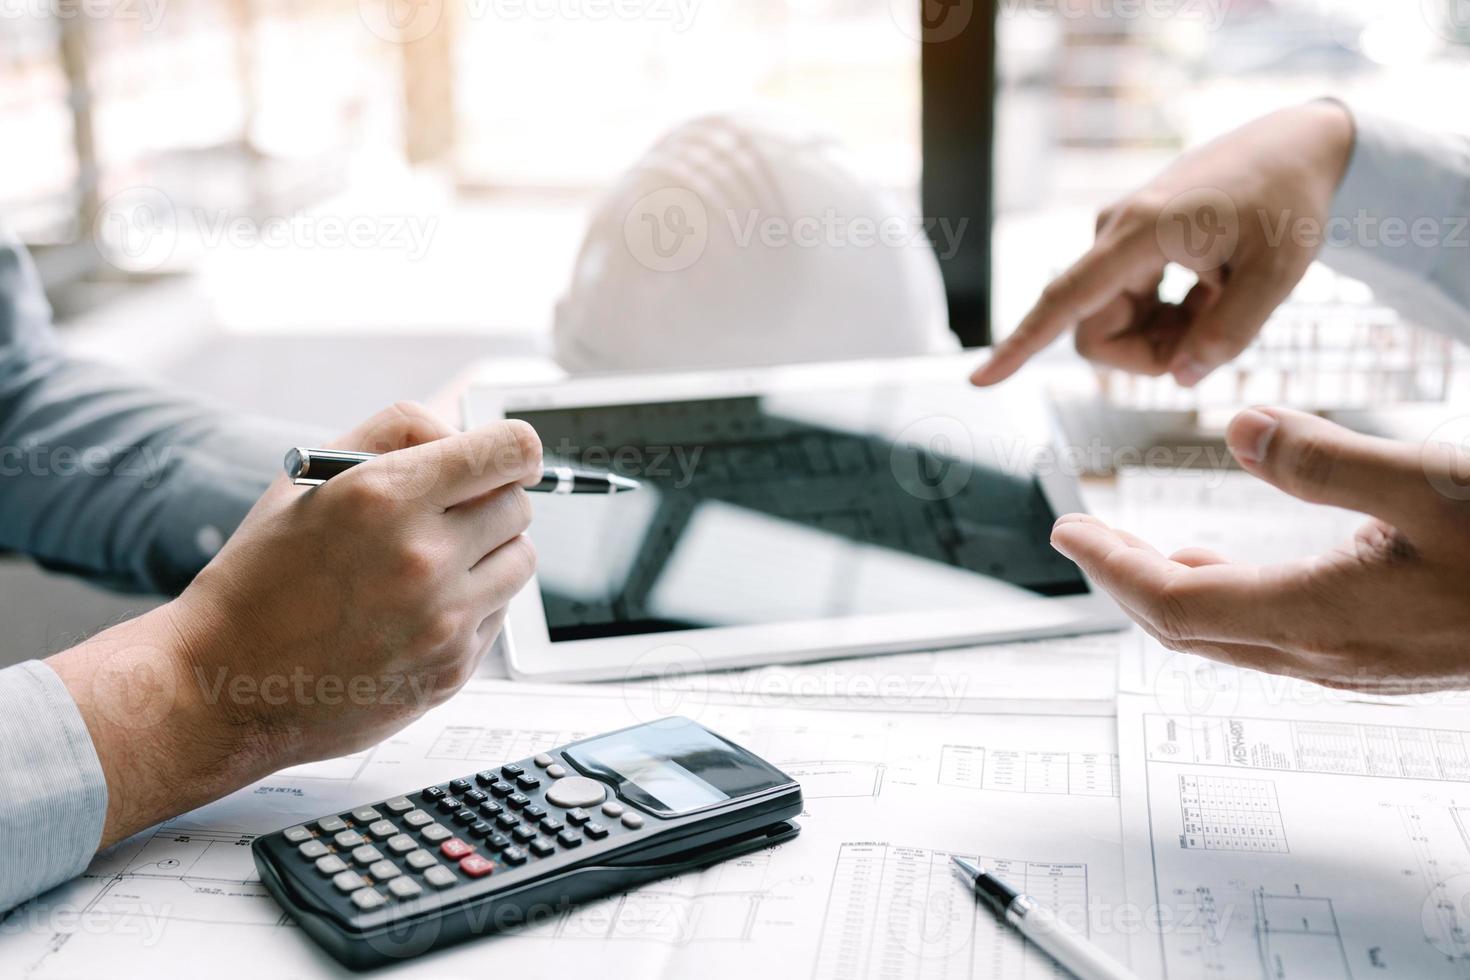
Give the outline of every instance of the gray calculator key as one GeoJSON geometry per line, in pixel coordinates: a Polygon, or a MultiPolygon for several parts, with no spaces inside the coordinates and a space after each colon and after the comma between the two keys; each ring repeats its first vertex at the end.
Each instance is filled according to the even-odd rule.
{"type": "Polygon", "coordinates": [[[334,841],[339,848],[348,849],[357,847],[364,844],[365,840],[359,832],[352,830],[345,830],[334,835],[334,841]]]}
{"type": "Polygon", "coordinates": [[[397,854],[403,854],[416,849],[418,845],[413,839],[406,834],[399,834],[388,839],[387,844],[390,850],[397,854]]]}
{"type": "Polygon", "coordinates": [[[335,855],[327,855],[317,859],[316,864],[317,869],[322,873],[328,875],[335,875],[347,869],[347,864],[339,857],[335,855]]]}
{"type": "Polygon", "coordinates": [[[314,860],[328,853],[328,850],[325,844],[319,840],[312,839],[300,845],[299,851],[303,857],[314,860]]]}
{"type": "Polygon", "coordinates": [[[294,844],[298,844],[310,839],[312,835],[310,831],[304,826],[293,826],[282,832],[286,840],[294,844]]]}
{"type": "Polygon", "coordinates": [[[421,870],[435,866],[439,863],[432,854],[425,850],[420,849],[409,853],[405,856],[406,863],[411,867],[417,870],[421,870]]]}
{"type": "Polygon", "coordinates": [[[419,827],[433,822],[433,817],[425,811],[415,809],[405,813],[402,819],[408,825],[412,827],[419,827]]]}
{"type": "Polygon", "coordinates": [[[621,820],[622,824],[631,829],[637,829],[642,827],[644,823],[644,818],[639,813],[629,812],[622,815],[621,820]]]}
{"type": "Polygon", "coordinates": [[[385,881],[399,876],[401,872],[397,866],[388,860],[384,859],[375,863],[369,868],[369,872],[376,881],[385,881]]]}
{"type": "Polygon", "coordinates": [[[352,855],[353,859],[360,864],[369,865],[384,859],[382,855],[377,848],[371,845],[364,845],[353,850],[352,855]]]}
{"type": "Polygon", "coordinates": [[[454,884],[456,880],[455,875],[447,868],[441,865],[426,870],[424,877],[426,881],[437,888],[445,888],[454,884]]]}
{"type": "Polygon", "coordinates": [[[608,816],[617,817],[622,816],[625,810],[622,804],[615,801],[607,801],[601,808],[603,813],[608,816]]]}
{"type": "Polygon", "coordinates": [[[593,806],[602,803],[606,797],[606,790],[602,783],[587,777],[579,776],[572,776],[556,780],[546,789],[546,798],[555,805],[566,808],[593,806]]]}
{"type": "Polygon", "coordinates": [[[386,801],[384,805],[393,813],[403,813],[409,810],[413,809],[413,804],[405,797],[401,796],[386,801]]]}
{"type": "Polygon", "coordinates": [[[374,808],[369,806],[355,809],[351,813],[353,819],[359,823],[370,823],[381,818],[381,813],[374,808]]]}
{"type": "Polygon", "coordinates": [[[432,842],[439,842],[447,839],[453,835],[450,830],[436,823],[431,823],[422,828],[422,833],[424,837],[432,842]]]}
{"type": "Polygon", "coordinates": [[[350,893],[367,885],[366,880],[355,871],[345,870],[336,875],[333,879],[333,884],[341,891],[350,893]]]}
{"type": "Polygon", "coordinates": [[[388,882],[388,890],[397,898],[404,899],[411,898],[421,893],[422,889],[416,882],[409,878],[400,876],[388,882]]]}
{"type": "Polygon", "coordinates": [[[397,828],[391,821],[385,820],[379,820],[372,823],[368,828],[369,833],[378,838],[385,838],[393,836],[397,833],[397,828]]]}
{"type": "Polygon", "coordinates": [[[552,765],[554,760],[551,755],[544,753],[540,753],[534,757],[533,762],[537,767],[545,768],[552,765]]]}
{"type": "Polygon", "coordinates": [[[362,888],[352,893],[350,897],[354,904],[365,911],[377,908],[386,903],[386,898],[373,888],[362,888]]]}
{"type": "Polygon", "coordinates": [[[335,816],[323,817],[317,821],[317,825],[320,830],[325,833],[336,833],[345,829],[347,824],[339,817],[335,816]]]}
{"type": "Polygon", "coordinates": [[[564,767],[558,764],[551,764],[546,770],[549,777],[556,778],[560,778],[566,775],[567,771],[564,767]]]}

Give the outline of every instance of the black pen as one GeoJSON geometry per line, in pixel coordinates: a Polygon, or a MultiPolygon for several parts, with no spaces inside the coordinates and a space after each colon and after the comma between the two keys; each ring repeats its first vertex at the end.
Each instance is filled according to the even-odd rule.
{"type": "MultiPolygon", "coordinates": [[[[317,486],[359,464],[376,458],[378,454],[358,452],[296,447],[288,451],[284,460],[285,472],[295,485],[317,486]]],[[[540,482],[525,488],[529,491],[557,494],[612,494],[639,489],[641,484],[633,479],[614,474],[583,470],[567,466],[554,465],[546,467],[540,482]]]]}
{"type": "Polygon", "coordinates": [[[1138,980],[1137,976],[1078,933],[1052,911],[988,872],[980,864],[952,855],[952,861],[976,896],[1027,939],[1080,980],[1138,980]]]}

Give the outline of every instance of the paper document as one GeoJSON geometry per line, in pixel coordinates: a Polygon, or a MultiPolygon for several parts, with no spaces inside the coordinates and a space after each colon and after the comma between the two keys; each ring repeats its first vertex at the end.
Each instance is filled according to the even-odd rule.
{"type": "Polygon", "coordinates": [[[1151,911],[1149,928],[1133,933],[1133,964],[1142,974],[1175,978],[1261,978],[1265,980],[1346,980],[1350,978],[1463,978],[1470,975],[1470,721],[1463,709],[1415,711],[1380,705],[1238,702],[1226,710],[1192,714],[1168,711],[1153,696],[1122,695],[1118,712],[1129,903],[1151,911]]]}
{"type": "MultiPolygon", "coordinates": [[[[567,911],[518,932],[473,941],[388,968],[377,976],[631,977],[784,978],[1056,977],[1055,967],[977,905],[948,865],[951,852],[980,858],[1057,910],[1116,956],[1126,957],[1116,758],[1111,719],[1014,713],[994,717],[950,711],[816,710],[711,694],[680,709],[778,765],[803,783],[806,803],[801,835],[784,845],[567,911]]],[[[35,978],[144,978],[199,972],[212,978],[346,975],[288,919],[257,880],[248,846],[257,834],[525,756],[581,737],[661,717],[654,691],[630,685],[548,687],[477,680],[449,702],[371,750],[282,772],[118,846],[98,859],[82,877],[12,912],[0,933],[0,976],[35,978]]]]}

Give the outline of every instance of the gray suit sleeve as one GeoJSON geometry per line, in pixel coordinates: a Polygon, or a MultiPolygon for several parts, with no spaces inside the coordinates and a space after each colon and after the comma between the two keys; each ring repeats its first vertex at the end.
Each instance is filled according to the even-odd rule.
{"type": "Polygon", "coordinates": [[[72,878],[86,868],[100,842],[107,805],[107,786],[86,725],[69,693],[57,675],[44,663],[33,661],[0,670],[0,913],[44,890],[72,878]]]}
{"type": "Polygon", "coordinates": [[[1357,140],[1350,166],[1335,199],[1322,260],[1333,268],[1370,286],[1379,300],[1393,307],[1411,321],[1470,343],[1470,139],[1427,132],[1389,119],[1356,112],[1357,140]]]}
{"type": "Polygon", "coordinates": [[[322,438],[318,431],[227,412],[111,367],[70,358],[60,347],[50,325],[50,313],[29,256],[14,240],[0,233],[0,505],[0,549],[29,553],[45,566],[88,576],[125,590],[178,593],[231,533],[280,467],[285,449],[322,438]]]}

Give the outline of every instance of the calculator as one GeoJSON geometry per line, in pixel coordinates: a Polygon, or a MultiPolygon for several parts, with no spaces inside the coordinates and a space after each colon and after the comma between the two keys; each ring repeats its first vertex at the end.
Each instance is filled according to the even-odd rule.
{"type": "Polygon", "coordinates": [[[401,960],[450,943],[556,917],[581,902],[788,840],[800,832],[801,786],[775,766],[687,718],[673,717],[578,741],[553,750],[270,833],[255,840],[252,853],[264,884],[305,932],[345,966],[362,969],[401,960]]]}

